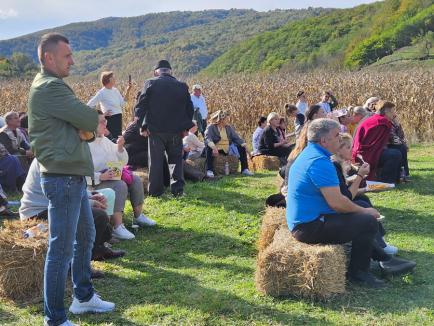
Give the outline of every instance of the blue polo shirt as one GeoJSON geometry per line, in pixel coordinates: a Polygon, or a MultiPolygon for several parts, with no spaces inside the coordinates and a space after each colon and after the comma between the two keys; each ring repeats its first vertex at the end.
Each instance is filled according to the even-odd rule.
{"type": "Polygon", "coordinates": [[[337,212],[330,208],[320,191],[321,187],[330,187],[339,186],[339,182],[336,170],[330,158],[331,154],[329,151],[317,144],[309,142],[307,147],[303,150],[292,165],[289,172],[286,216],[289,229],[292,230],[296,225],[313,221],[322,214],[332,214],[337,212]]]}

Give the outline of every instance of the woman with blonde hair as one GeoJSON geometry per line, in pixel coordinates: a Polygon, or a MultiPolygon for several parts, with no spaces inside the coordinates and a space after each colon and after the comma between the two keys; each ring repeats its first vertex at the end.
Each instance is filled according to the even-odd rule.
{"type": "Polygon", "coordinates": [[[115,87],[116,81],[114,77],[114,73],[111,71],[103,71],[101,75],[100,81],[103,87],[97,92],[95,96],[90,99],[87,105],[94,108],[99,104],[101,110],[104,114],[107,120],[107,128],[110,132],[113,138],[115,139],[122,134],[122,108],[127,103],[124,99],[128,98],[131,87],[131,81],[128,85],[124,96],[122,96],[118,89],[115,87]]]}

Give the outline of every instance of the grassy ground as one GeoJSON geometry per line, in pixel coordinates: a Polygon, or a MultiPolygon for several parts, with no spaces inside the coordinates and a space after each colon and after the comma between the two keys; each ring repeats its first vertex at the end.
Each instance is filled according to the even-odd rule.
{"type": "MultiPolygon", "coordinates": [[[[106,271],[106,278],[95,282],[95,287],[103,298],[114,301],[117,305],[116,312],[103,315],[70,316],[73,321],[83,325],[222,325],[433,325],[434,321],[434,189],[434,146],[413,147],[410,153],[410,163],[413,182],[398,186],[397,190],[369,195],[374,204],[386,218],[384,224],[388,232],[387,239],[390,243],[399,247],[401,256],[413,259],[419,264],[414,274],[390,279],[388,288],[383,290],[369,290],[358,287],[348,287],[347,293],[329,302],[317,302],[292,298],[277,299],[260,295],[256,292],[253,280],[256,252],[255,243],[266,196],[275,192],[276,186],[275,172],[257,173],[254,178],[228,177],[214,183],[188,184],[186,189],[187,196],[177,200],[168,195],[160,199],[146,198],[145,212],[160,223],[158,228],[139,230],[136,241],[124,242],[117,247],[129,251],[124,258],[106,263],[98,263],[97,267],[106,271]]],[[[23,307],[0,301],[0,325],[36,325],[42,323],[41,305],[23,307]]]]}

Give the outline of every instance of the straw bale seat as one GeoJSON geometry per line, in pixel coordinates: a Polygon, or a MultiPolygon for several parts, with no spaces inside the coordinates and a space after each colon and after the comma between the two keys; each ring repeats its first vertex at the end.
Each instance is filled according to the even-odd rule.
{"type": "Polygon", "coordinates": [[[7,299],[20,302],[37,302],[42,299],[43,285],[43,278],[45,259],[48,246],[48,232],[33,238],[23,239],[23,231],[44,221],[37,220],[25,221],[13,220],[11,221],[4,221],[4,225],[0,230],[0,296],[7,299]]]}
{"type": "Polygon", "coordinates": [[[285,209],[279,208],[268,208],[264,216],[258,246],[259,251],[255,279],[256,288],[261,293],[277,297],[282,296],[292,296],[323,300],[345,292],[346,258],[344,245],[310,245],[297,241],[290,232],[286,224],[285,209]]]}
{"type": "Polygon", "coordinates": [[[260,155],[256,155],[251,158],[251,167],[253,171],[264,170],[278,171],[280,167],[280,161],[278,157],[274,156],[260,155]]]}
{"type": "Polygon", "coordinates": [[[205,172],[206,168],[206,159],[202,157],[198,157],[200,158],[192,159],[187,159],[186,162],[193,167],[199,170],[200,171],[205,172]]]}
{"type": "Polygon", "coordinates": [[[225,170],[224,170],[226,162],[230,163],[229,164],[229,168],[230,174],[235,174],[238,172],[239,166],[239,160],[236,156],[228,155],[219,155],[215,157],[214,158],[213,162],[214,172],[219,175],[223,175],[225,174],[225,170]]]}
{"type": "Polygon", "coordinates": [[[134,171],[132,172],[136,175],[139,176],[142,181],[144,189],[144,193],[147,194],[148,192],[149,175],[148,168],[141,168],[134,171]]]}

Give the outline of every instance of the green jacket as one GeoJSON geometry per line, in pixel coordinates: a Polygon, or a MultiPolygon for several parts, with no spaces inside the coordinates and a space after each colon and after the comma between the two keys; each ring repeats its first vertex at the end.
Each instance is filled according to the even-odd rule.
{"type": "Polygon", "coordinates": [[[35,78],[30,89],[28,104],[29,133],[32,150],[40,164],[41,172],[70,175],[93,176],[94,171],[91,154],[88,144],[79,138],[78,130],[91,131],[96,131],[98,124],[98,112],[83,103],[75,96],[73,91],[64,81],[43,69],[35,78]]]}

